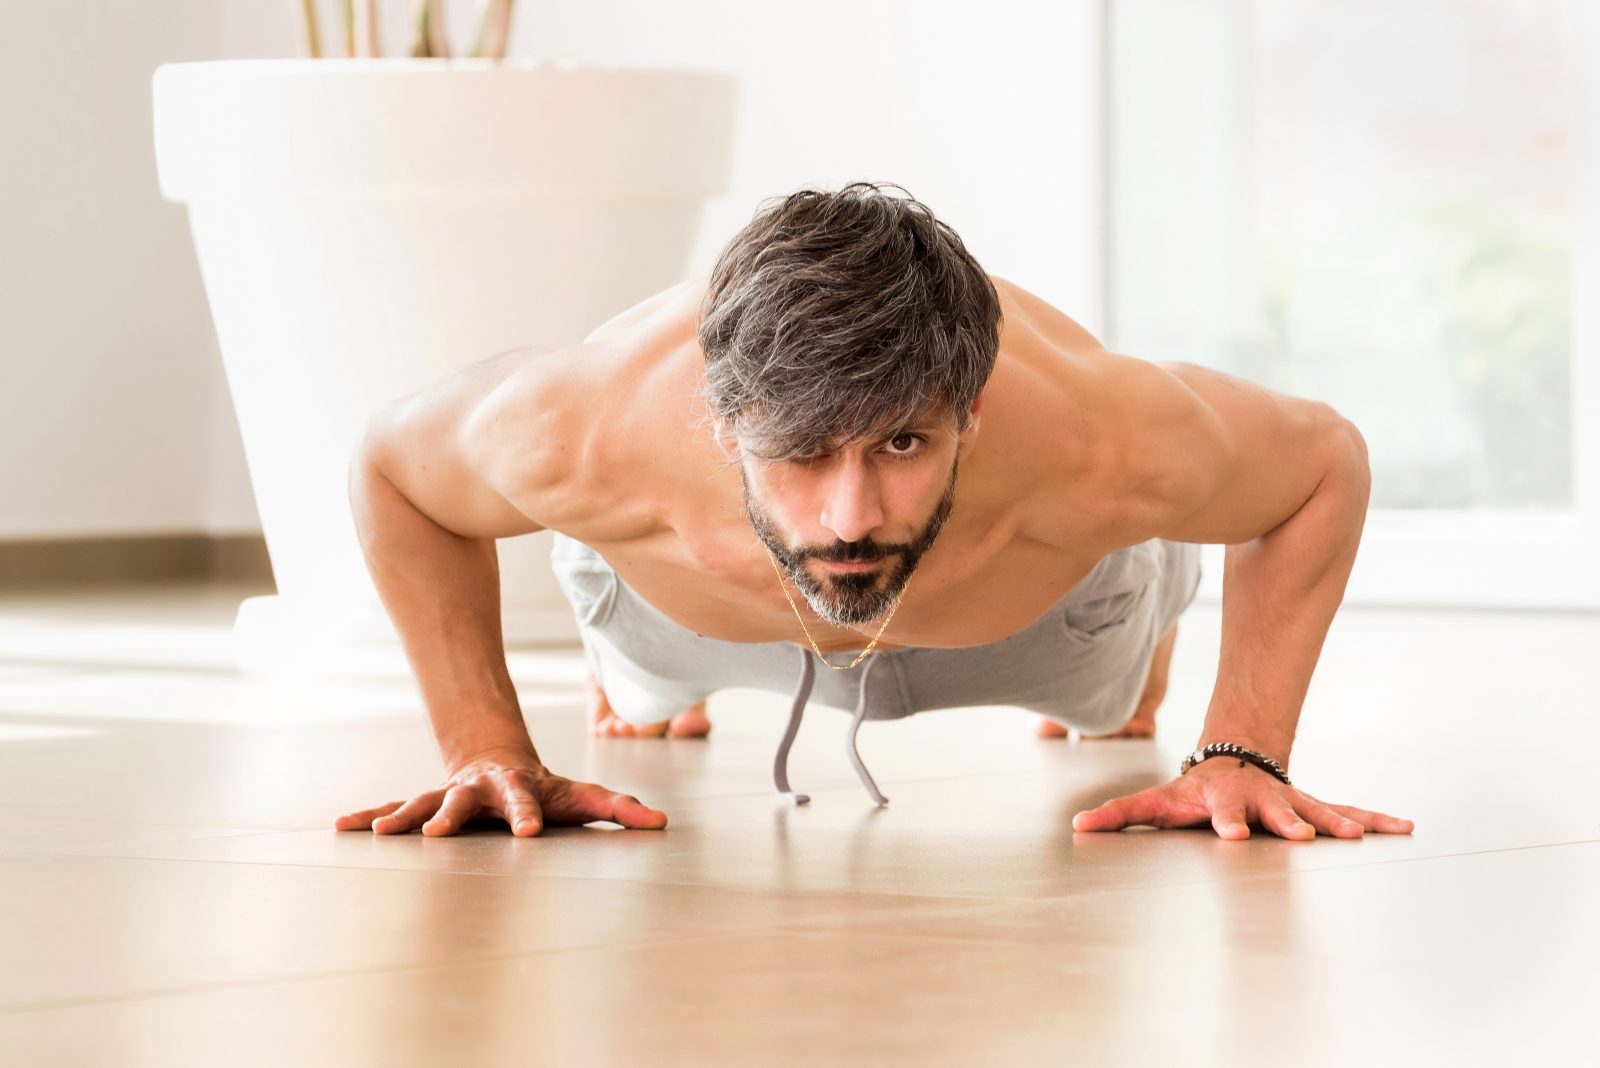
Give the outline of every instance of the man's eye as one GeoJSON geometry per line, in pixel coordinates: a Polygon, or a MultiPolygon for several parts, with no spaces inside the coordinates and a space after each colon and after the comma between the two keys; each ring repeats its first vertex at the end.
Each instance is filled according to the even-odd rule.
{"type": "Polygon", "coordinates": [[[911,449],[923,440],[920,436],[909,432],[900,434],[890,439],[889,443],[894,451],[902,453],[911,449]]]}

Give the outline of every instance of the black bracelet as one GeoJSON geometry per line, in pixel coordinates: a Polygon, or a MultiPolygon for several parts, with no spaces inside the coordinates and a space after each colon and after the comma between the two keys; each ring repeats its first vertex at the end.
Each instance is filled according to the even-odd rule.
{"type": "Polygon", "coordinates": [[[1243,767],[1247,761],[1254,764],[1273,775],[1287,785],[1292,785],[1287,775],[1277,761],[1253,750],[1231,742],[1217,742],[1197,750],[1190,754],[1180,765],[1180,775],[1186,774],[1193,766],[1213,756],[1235,756],[1239,758],[1239,766],[1243,767]]]}

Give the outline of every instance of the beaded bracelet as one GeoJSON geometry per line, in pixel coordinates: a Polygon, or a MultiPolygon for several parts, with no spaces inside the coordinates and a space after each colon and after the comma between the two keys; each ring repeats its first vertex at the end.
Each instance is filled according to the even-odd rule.
{"type": "Polygon", "coordinates": [[[1231,742],[1218,742],[1196,750],[1185,759],[1180,766],[1180,775],[1186,774],[1193,766],[1211,757],[1222,755],[1239,757],[1239,766],[1243,767],[1248,760],[1274,776],[1287,785],[1292,785],[1288,777],[1276,760],[1253,750],[1231,742]]]}

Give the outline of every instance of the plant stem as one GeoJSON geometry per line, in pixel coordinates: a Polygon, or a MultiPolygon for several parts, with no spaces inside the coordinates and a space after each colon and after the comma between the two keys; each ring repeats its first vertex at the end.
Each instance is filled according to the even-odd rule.
{"type": "Polygon", "coordinates": [[[412,43],[409,49],[409,55],[418,58],[424,58],[429,56],[429,46],[430,42],[428,28],[430,6],[428,0],[415,0],[415,14],[413,18],[414,30],[412,43]]]}
{"type": "Polygon", "coordinates": [[[296,20],[311,58],[320,58],[322,53],[319,39],[317,18],[315,8],[315,0],[301,0],[295,7],[296,20]]]}
{"type": "Polygon", "coordinates": [[[352,57],[356,55],[355,42],[356,38],[355,31],[353,4],[352,0],[340,0],[339,4],[341,19],[344,31],[344,53],[346,57],[352,57]]]}
{"type": "Polygon", "coordinates": [[[429,54],[438,57],[449,57],[451,53],[446,36],[446,23],[444,15],[444,0],[426,0],[428,9],[427,33],[429,40],[429,54]]]}
{"type": "Polygon", "coordinates": [[[354,30],[356,55],[379,57],[383,54],[379,38],[379,27],[376,9],[376,0],[354,0],[354,30]]]}
{"type": "Polygon", "coordinates": [[[508,39],[512,12],[512,0],[480,0],[479,11],[479,31],[472,55],[494,59],[504,59],[508,39]]]}

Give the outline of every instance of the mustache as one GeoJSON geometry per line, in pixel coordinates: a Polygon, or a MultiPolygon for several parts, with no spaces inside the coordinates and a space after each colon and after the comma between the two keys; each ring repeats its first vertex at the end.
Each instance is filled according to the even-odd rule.
{"type": "Polygon", "coordinates": [[[876,562],[893,556],[902,555],[904,551],[903,547],[895,547],[855,544],[843,544],[824,550],[806,550],[800,556],[801,560],[813,558],[830,562],[845,563],[876,562]]]}

